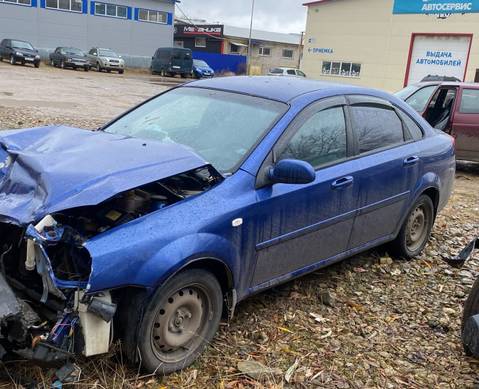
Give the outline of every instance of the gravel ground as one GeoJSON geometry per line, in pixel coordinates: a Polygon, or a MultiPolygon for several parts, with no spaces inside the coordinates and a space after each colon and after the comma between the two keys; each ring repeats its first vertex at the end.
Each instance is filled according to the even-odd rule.
{"type": "MultiPolygon", "coordinates": [[[[418,259],[411,261],[393,261],[381,250],[371,251],[256,296],[239,304],[235,318],[229,323],[224,323],[218,335],[202,358],[190,368],[162,379],[145,377],[123,363],[119,346],[109,355],[78,362],[82,369],[81,387],[180,388],[261,388],[305,387],[330,388],[472,388],[479,384],[479,362],[465,356],[460,343],[460,325],[463,303],[479,271],[479,253],[462,269],[453,269],[443,262],[443,257],[453,256],[468,242],[479,235],[479,164],[459,164],[455,191],[447,207],[437,219],[432,238],[425,251],[418,259]],[[255,379],[241,373],[244,361],[256,362],[267,368],[265,376],[255,379]]],[[[54,123],[63,123],[93,129],[110,118],[106,115],[93,118],[95,112],[102,112],[102,106],[85,104],[78,113],[67,109],[55,112],[21,104],[17,106],[0,107],[0,128],[28,127],[54,123]],[[88,115],[83,111],[88,105],[93,114],[88,115]]],[[[11,387],[13,382],[35,379],[41,387],[50,387],[54,371],[32,367],[29,363],[17,361],[6,365],[10,378],[1,387],[11,387]]],[[[125,108],[105,100],[113,116],[125,108]]],[[[144,95],[157,93],[157,87],[142,87],[144,95]]],[[[6,91],[0,64],[0,96],[6,91]]],[[[130,95],[131,105],[142,99],[130,95]]]]}

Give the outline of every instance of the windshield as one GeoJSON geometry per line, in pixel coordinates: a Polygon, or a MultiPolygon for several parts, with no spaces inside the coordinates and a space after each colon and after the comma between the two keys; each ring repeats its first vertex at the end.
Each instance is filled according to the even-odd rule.
{"type": "Polygon", "coordinates": [[[287,105],[274,101],[227,92],[189,87],[182,87],[163,94],[142,105],[105,128],[105,132],[134,137],[152,139],[166,143],[172,142],[188,146],[222,173],[230,173],[238,166],[264,134],[287,109],[287,105]]]}
{"type": "Polygon", "coordinates": [[[65,48],[65,53],[71,55],[83,56],[85,55],[80,49],[74,48],[65,48]]]}
{"type": "Polygon", "coordinates": [[[404,100],[410,96],[413,93],[419,89],[419,87],[415,85],[410,85],[406,87],[395,93],[394,92],[395,96],[396,96],[401,99],[404,100]]]}
{"type": "Polygon", "coordinates": [[[117,58],[119,57],[116,53],[111,50],[107,49],[100,49],[99,52],[99,56],[109,57],[113,58],[117,58]]]}
{"type": "Polygon", "coordinates": [[[205,61],[201,60],[194,60],[193,62],[195,66],[200,67],[209,67],[207,63],[205,61]]]}
{"type": "Polygon", "coordinates": [[[11,44],[13,48],[24,49],[34,50],[33,46],[29,43],[28,42],[12,40],[11,43],[11,44]]]}

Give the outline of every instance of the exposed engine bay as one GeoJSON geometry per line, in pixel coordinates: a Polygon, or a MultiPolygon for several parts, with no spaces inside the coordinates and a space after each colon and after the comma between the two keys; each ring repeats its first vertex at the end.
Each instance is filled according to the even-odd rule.
{"type": "Polygon", "coordinates": [[[97,205],[74,208],[48,215],[29,225],[18,225],[11,223],[0,223],[0,358],[11,352],[44,364],[61,364],[75,355],[91,356],[107,352],[113,337],[112,326],[118,303],[108,290],[94,295],[88,293],[92,259],[84,244],[91,238],[191,197],[207,191],[222,181],[223,177],[210,166],[205,166],[117,194],[97,205]]]}

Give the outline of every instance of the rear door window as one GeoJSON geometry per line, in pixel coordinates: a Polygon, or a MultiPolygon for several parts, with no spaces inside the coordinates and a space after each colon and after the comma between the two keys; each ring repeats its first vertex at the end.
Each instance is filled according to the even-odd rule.
{"type": "Polygon", "coordinates": [[[387,107],[382,107],[363,105],[355,105],[350,107],[355,131],[359,145],[359,152],[362,154],[377,150],[395,146],[404,143],[404,132],[402,122],[394,110],[387,107]]]}
{"type": "Polygon", "coordinates": [[[479,89],[464,89],[463,92],[459,112],[468,114],[472,113],[473,114],[479,114],[479,89]]]}

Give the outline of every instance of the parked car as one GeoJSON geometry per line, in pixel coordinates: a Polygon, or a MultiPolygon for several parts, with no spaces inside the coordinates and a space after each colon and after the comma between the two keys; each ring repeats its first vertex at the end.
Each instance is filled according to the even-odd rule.
{"type": "Polygon", "coordinates": [[[452,82],[459,82],[463,81],[457,78],[458,77],[446,76],[432,75],[428,75],[421,80],[421,82],[439,81],[443,82],[445,81],[452,82]]]}
{"type": "Polygon", "coordinates": [[[90,67],[89,59],[84,52],[79,49],[71,47],[57,47],[54,52],[50,53],[50,66],[57,66],[63,69],[66,68],[71,68],[75,70],[81,67],[84,71],[88,71],[90,67]]]}
{"type": "Polygon", "coordinates": [[[387,242],[392,253],[409,259],[419,254],[427,243],[436,216],[447,203],[454,185],[455,161],[452,137],[431,128],[414,110],[396,97],[376,90],[282,77],[232,77],[195,81],[153,97],[95,132],[59,126],[0,132],[0,242],[2,262],[0,289],[4,308],[0,312],[4,349],[13,351],[32,347],[35,361],[60,361],[74,354],[94,355],[107,352],[113,335],[123,340],[123,349],[132,361],[139,361],[147,372],[169,373],[191,365],[216,333],[222,314],[232,316],[237,303],[251,295],[387,242]]]}
{"type": "Polygon", "coordinates": [[[13,65],[20,63],[23,65],[28,64],[33,64],[37,69],[40,65],[40,56],[35,48],[28,42],[14,39],[3,39],[0,43],[0,61],[7,60],[13,65]]]}
{"type": "Polygon", "coordinates": [[[306,77],[306,74],[300,70],[295,68],[279,67],[275,67],[277,68],[272,68],[268,74],[268,75],[273,76],[291,76],[302,77],[306,77]]]}
{"type": "Polygon", "coordinates": [[[94,68],[99,72],[106,70],[107,72],[116,71],[120,74],[124,73],[125,66],[125,62],[123,58],[112,50],[107,48],[102,48],[94,47],[89,51],[88,55],[90,65],[94,68]]]}
{"type": "Polygon", "coordinates": [[[214,77],[215,73],[213,69],[206,62],[202,60],[194,59],[193,62],[193,76],[198,79],[205,78],[209,78],[214,77]]]}
{"type": "Polygon", "coordinates": [[[458,159],[479,162],[479,83],[438,82],[428,82],[411,85],[396,93],[398,97],[406,101],[434,127],[449,134],[455,138],[456,146],[456,155],[458,159]]]}
{"type": "Polygon", "coordinates": [[[151,67],[151,74],[159,74],[163,76],[173,76],[179,75],[184,78],[185,78],[191,74],[193,70],[193,65],[192,52],[190,49],[178,48],[158,48],[152,58],[151,67]]]}

